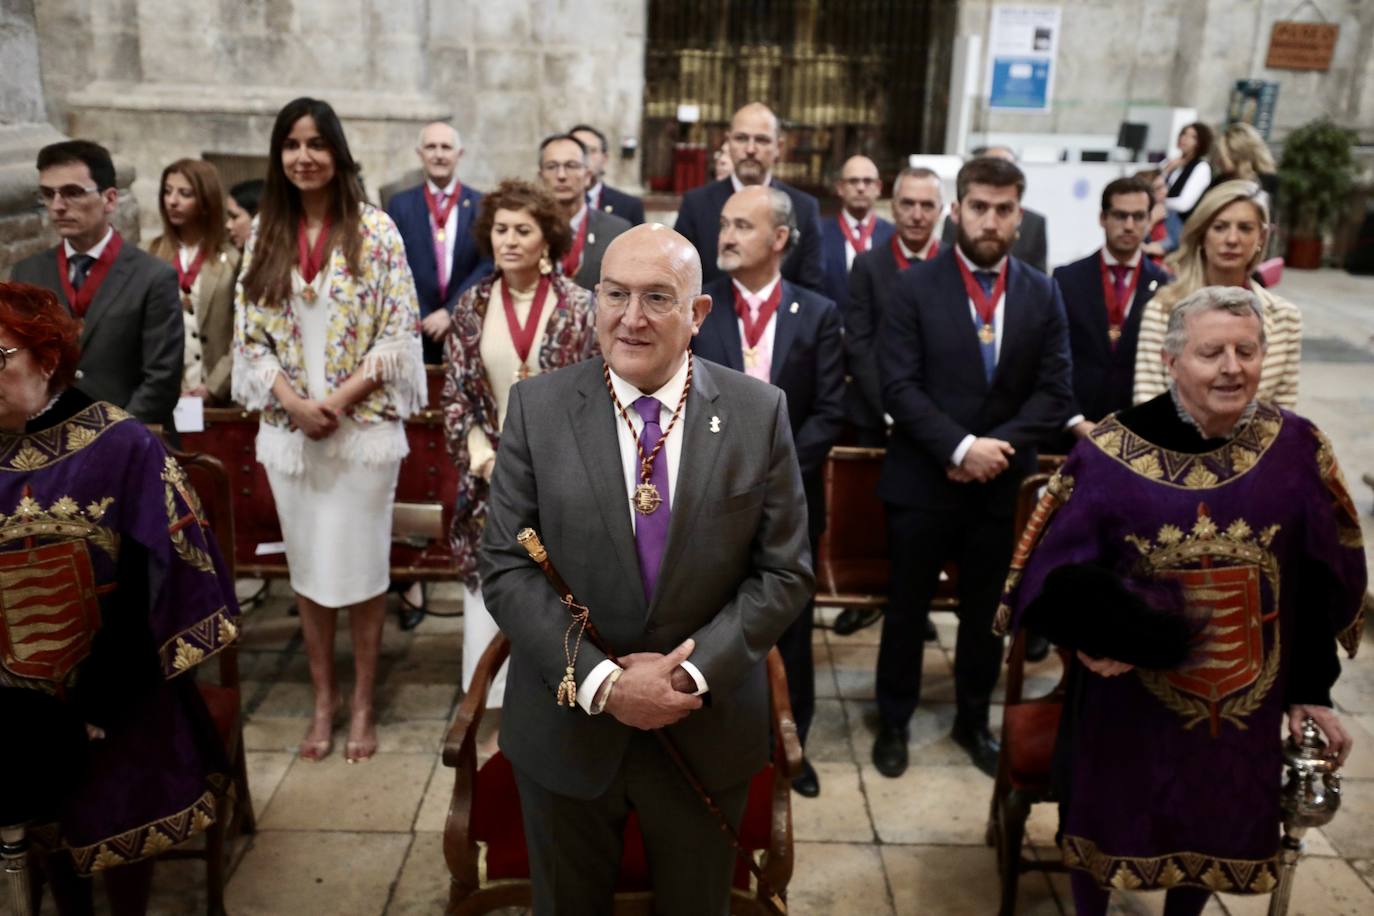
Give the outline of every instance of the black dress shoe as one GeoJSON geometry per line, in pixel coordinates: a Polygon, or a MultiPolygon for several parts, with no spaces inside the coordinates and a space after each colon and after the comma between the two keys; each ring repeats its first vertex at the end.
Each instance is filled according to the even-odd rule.
{"type": "Polygon", "coordinates": [[[897,778],[904,773],[908,765],[908,730],[904,727],[881,725],[873,746],[872,757],[874,765],[881,774],[890,778],[897,778]]]}
{"type": "Polygon", "coordinates": [[[977,768],[990,777],[996,777],[1000,748],[1000,744],[991,734],[986,726],[971,728],[956,722],[951,735],[955,742],[966,751],[977,768]]]}
{"type": "Polygon", "coordinates": [[[421,601],[419,605],[414,604],[408,599],[406,591],[399,592],[399,606],[398,612],[400,629],[404,631],[414,630],[419,625],[426,615],[427,596],[425,587],[422,582],[420,587],[421,601]]]}
{"type": "Polygon", "coordinates": [[[882,617],[882,609],[877,607],[862,607],[858,608],[846,608],[837,617],[832,625],[832,630],[836,635],[845,636],[850,635],[877,622],[882,617]]]}
{"type": "Polygon", "coordinates": [[[924,638],[926,642],[938,642],[938,631],[933,621],[927,616],[924,638]]]}
{"type": "Polygon", "coordinates": [[[1045,638],[1032,633],[1027,633],[1025,656],[1027,661],[1035,663],[1042,661],[1048,656],[1050,649],[1050,642],[1045,638]]]}
{"type": "Polygon", "coordinates": [[[820,788],[818,775],[808,759],[803,758],[801,773],[792,780],[792,789],[802,796],[808,798],[816,798],[820,793],[820,788]]]}

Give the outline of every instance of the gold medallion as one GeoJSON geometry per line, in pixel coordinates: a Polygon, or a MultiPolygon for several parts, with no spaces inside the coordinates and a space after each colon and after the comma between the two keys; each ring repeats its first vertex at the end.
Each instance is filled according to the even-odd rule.
{"type": "Polygon", "coordinates": [[[757,347],[744,347],[743,350],[744,363],[746,368],[751,369],[756,367],[758,360],[757,347]]]}
{"type": "Polygon", "coordinates": [[[983,324],[979,331],[979,339],[984,344],[991,344],[995,342],[995,328],[990,324],[983,324]]]}
{"type": "Polygon", "coordinates": [[[528,365],[522,363],[516,373],[516,381],[528,379],[531,375],[531,371],[528,365]]]}
{"type": "Polygon", "coordinates": [[[305,286],[302,291],[302,299],[309,304],[313,304],[317,298],[317,292],[313,286],[305,286]]]}
{"type": "Polygon", "coordinates": [[[446,233],[444,228],[437,229],[435,234],[436,240],[442,243],[446,240],[446,233]]]}
{"type": "Polygon", "coordinates": [[[1122,336],[1122,329],[1118,326],[1110,326],[1108,332],[1110,342],[1114,344],[1118,342],[1122,336]]]}
{"type": "Polygon", "coordinates": [[[633,499],[634,507],[637,512],[645,515],[652,514],[661,505],[662,499],[655,485],[651,482],[642,482],[635,489],[633,499]]]}

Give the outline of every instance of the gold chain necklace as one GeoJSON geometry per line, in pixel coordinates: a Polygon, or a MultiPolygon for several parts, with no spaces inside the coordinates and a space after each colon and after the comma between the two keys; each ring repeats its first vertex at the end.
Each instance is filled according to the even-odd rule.
{"type": "Polygon", "coordinates": [[[603,362],[603,378],[614,405],[630,431],[640,458],[640,483],[636,486],[633,497],[633,504],[636,511],[644,515],[652,514],[662,504],[662,496],[651,480],[654,461],[664,446],[683,410],[692,381],[692,361],[689,355],[687,375],[682,393],[667,428],[662,434],[652,451],[646,456],[638,435],[624,405],[619,402],[611,380],[609,365],[603,362]]]}

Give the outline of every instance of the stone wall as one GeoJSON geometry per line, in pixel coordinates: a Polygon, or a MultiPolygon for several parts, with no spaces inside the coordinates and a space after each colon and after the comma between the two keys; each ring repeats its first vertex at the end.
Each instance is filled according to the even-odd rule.
{"type": "MultiPolygon", "coordinates": [[[[1319,22],[1309,5],[1295,14],[1293,0],[1077,0],[1064,4],[1052,111],[1046,114],[989,112],[981,102],[972,124],[974,132],[1049,132],[1075,134],[1114,134],[1129,105],[1194,106],[1205,121],[1223,121],[1234,80],[1254,78],[1280,82],[1273,138],[1279,140],[1292,129],[1324,113],[1360,133],[1365,142],[1374,142],[1374,6],[1365,0],[1321,0],[1319,5],[1328,22],[1338,23],[1341,29],[1331,69],[1323,73],[1270,70],[1263,66],[1274,21],[1291,18],[1319,22]]],[[[994,0],[961,0],[959,34],[988,34],[994,0]]]]}
{"type": "MultiPolygon", "coordinates": [[[[371,193],[413,169],[417,128],[431,119],[451,119],[463,136],[466,150],[459,172],[465,181],[483,188],[508,175],[534,176],[538,139],[581,120],[596,124],[612,137],[637,136],[642,102],[645,11],[644,0],[510,0],[488,3],[411,0],[243,0],[231,3],[178,0],[44,0],[36,11],[42,53],[42,81],[50,117],[61,130],[105,143],[134,164],[140,177],[133,188],[143,203],[145,229],[156,229],[156,181],[164,165],[178,157],[211,154],[265,156],[273,117],[283,103],[303,93],[326,99],[338,109],[371,193]]],[[[636,183],[638,162],[611,165],[613,182],[636,183]]]]}

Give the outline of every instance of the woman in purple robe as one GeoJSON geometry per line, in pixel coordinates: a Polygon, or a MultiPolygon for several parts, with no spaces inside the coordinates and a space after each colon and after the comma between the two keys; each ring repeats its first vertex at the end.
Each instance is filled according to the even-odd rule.
{"type": "Polygon", "coordinates": [[[1294,730],[1306,715],[1316,720],[1336,761],[1344,762],[1352,744],[1331,707],[1330,689],[1339,674],[1338,641],[1353,656],[1361,635],[1366,571],[1359,523],[1329,442],[1310,421],[1255,398],[1265,346],[1262,318],[1253,295],[1244,289],[1205,287],[1178,304],[1170,316],[1163,357],[1171,378],[1169,392],[1108,418],[1077,446],[1048,486],[1017,548],[997,622],[1000,631],[1025,625],[1076,652],[1056,752],[1056,785],[1061,805],[1060,843],[1080,916],[1106,913],[1110,890],[1168,889],[1167,916],[1199,914],[1213,892],[1267,894],[1277,884],[1282,721],[1294,730]]]}
{"type": "Polygon", "coordinates": [[[42,723],[42,733],[62,736],[63,752],[31,731],[9,734],[0,755],[0,825],[27,824],[31,838],[46,852],[46,870],[61,914],[90,913],[91,888],[81,877],[101,871],[116,916],[146,911],[154,856],[213,824],[217,799],[230,785],[225,752],[194,683],[193,669],[234,640],[238,610],[233,587],[187,478],[153,433],[122,410],[71,387],[77,373],[79,327],[51,292],[23,284],[0,283],[0,721],[42,723]]]}

